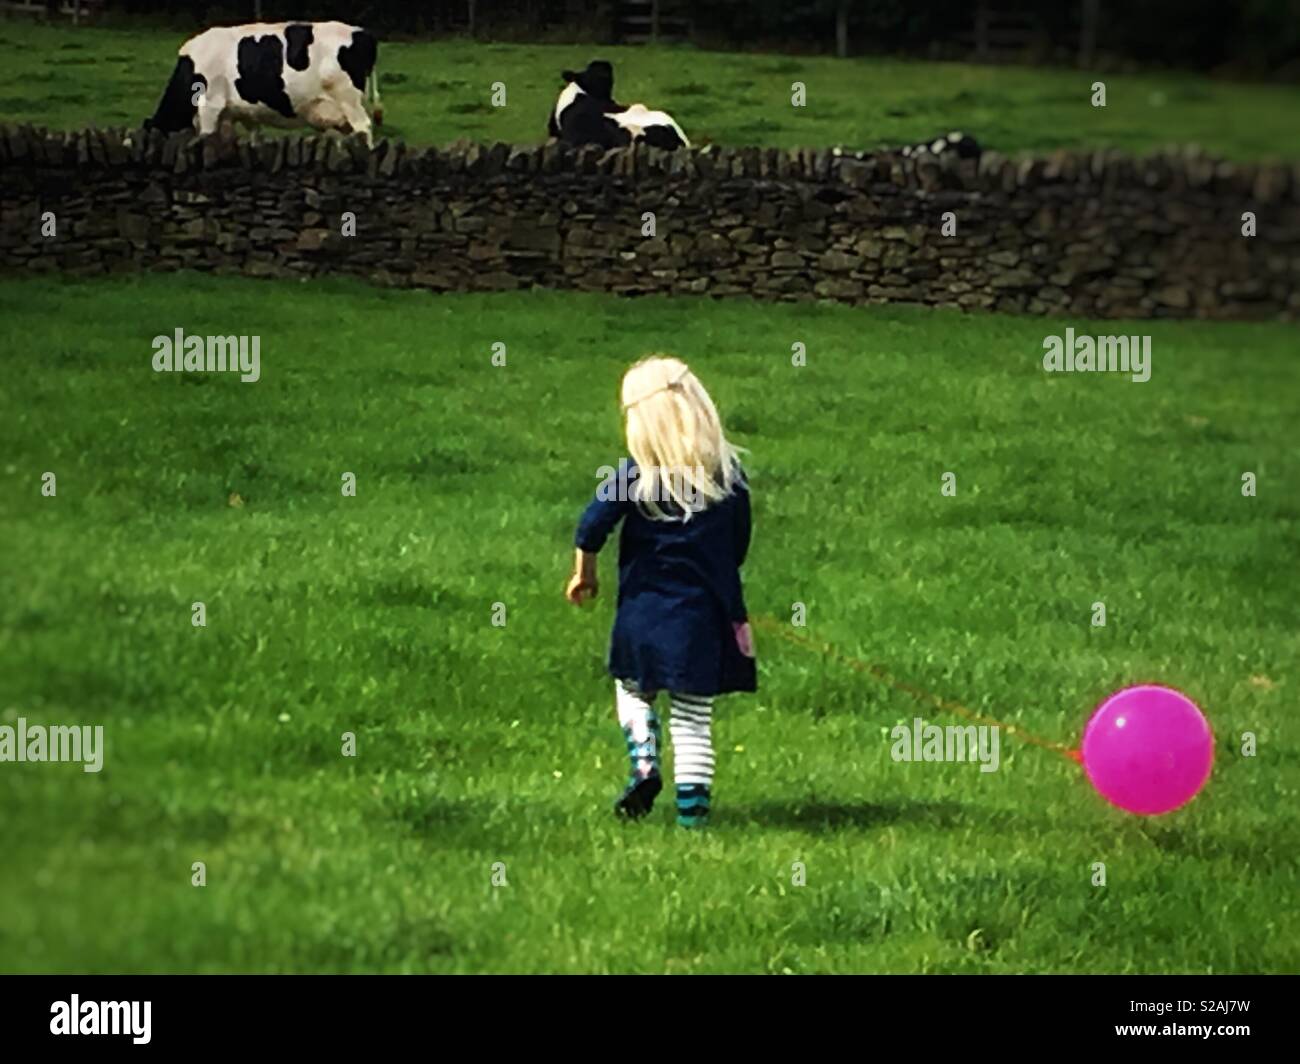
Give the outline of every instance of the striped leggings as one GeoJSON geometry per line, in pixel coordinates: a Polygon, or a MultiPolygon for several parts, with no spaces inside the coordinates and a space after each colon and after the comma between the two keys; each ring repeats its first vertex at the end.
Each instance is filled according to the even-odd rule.
{"type": "MultiPolygon", "coordinates": [[[[674,751],[674,780],[678,788],[711,787],[715,762],[711,738],[712,697],[670,692],[670,733],[674,751]]],[[[641,692],[631,681],[616,680],[616,707],[620,724],[628,738],[629,753],[632,758],[634,775],[644,775],[658,770],[658,741],[659,723],[654,711],[655,693],[641,692]]]]}

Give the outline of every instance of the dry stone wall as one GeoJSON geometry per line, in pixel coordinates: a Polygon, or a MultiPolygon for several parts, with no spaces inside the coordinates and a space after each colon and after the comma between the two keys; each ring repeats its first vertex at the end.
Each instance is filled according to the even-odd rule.
{"type": "Polygon", "coordinates": [[[1296,319],[1300,307],[1300,165],[1231,165],[1186,149],[1137,159],[1111,150],[1009,159],[988,151],[980,162],[817,150],[705,148],[679,152],[466,144],[418,149],[387,140],[368,150],[359,140],[317,135],[230,140],[114,129],[61,133],[5,126],[0,137],[0,272],[60,271],[80,275],[135,270],[199,270],[272,277],[350,274],[384,284],[444,291],[506,290],[535,287],[605,291],[621,294],[679,293],[772,300],[826,299],[853,304],[900,302],[1050,315],[1296,319]]]}

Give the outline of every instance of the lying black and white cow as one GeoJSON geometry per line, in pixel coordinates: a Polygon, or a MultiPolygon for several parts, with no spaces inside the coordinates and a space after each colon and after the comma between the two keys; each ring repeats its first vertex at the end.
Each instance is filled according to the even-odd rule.
{"type": "Polygon", "coordinates": [[[187,40],[181,47],[176,67],[154,115],[144,125],[170,133],[193,127],[203,134],[213,133],[223,119],[251,123],[331,129],[364,134],[368,144],[372,142],[371,121],[365,103],[372,103],[375,125],[383,122],[374,75],[377,39],[366,30],[337,22],[311,23],[266,23],[211,28],[187,40]]]}
{"type": "Polygon", "coordinates": [[[957,157],[962,159],[971,158],[978,160],[982,153],[982,148],[974,138],[959,131],[952,131],[945,136],[941,136],[930,141],[904,147],[900,152],[906,157],[918,156],[927,153],[934,155],[949,153],[955,153],[957,157]]]}
{"type": "Polygon", "coordinates": [[[597,60],[589,63],[584,72],[562,71],[565,84],[549,117],[548,131],[551,136],[572,144],[593,144],[608,148],[623,147],[637,141],[669,150],[690,146],[689,140],[674,119],[664,111],[650,110],[640,103],[625,107],[613,99],[613,71],[610,62],[597,60]]]}

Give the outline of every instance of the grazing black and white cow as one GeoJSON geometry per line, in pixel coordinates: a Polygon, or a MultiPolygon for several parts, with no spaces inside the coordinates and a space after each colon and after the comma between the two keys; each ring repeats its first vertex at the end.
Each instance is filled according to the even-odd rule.
{"type": "Polygon", "coordinates": [[[170,133],[193,127],[205,135],[216,131],[222,119],[285,126],[308,126],[363,134],[368,144],[372,142],[372,120],[365,103],[372,103],[375,125],[383,122],[374,70],[377,53],[377,39],[366,30],[338,22],[310,23],[265,23],[211,28],[187,40],[179,50],[179,58],[156,111],[144,126],[170,133]]]}
{"type": "Polygon", "coordinates": [[[593,144],[608,148],[624,147],[638,141],[668,150],[691,146],[677,122],[666,112],[647,109],[643,104],[621,105],[613,99],[613,69],[608,61],[594,60],[582,72],[562,71],[565,84],[548,119],[548,131],[551,136],[572,144],[593,144]]]}
{"type": "Polygon", "coordinates": [[[906,158],[925,154],[940,155],[947,153],[955,153],[957,157],[963,159],[970,158],[978,160],[982,153],[982,147],[974,138],[960,131],[951,131],[947,135],[938,137],[930,141],[904,147],[901,152],[906,158]]]}

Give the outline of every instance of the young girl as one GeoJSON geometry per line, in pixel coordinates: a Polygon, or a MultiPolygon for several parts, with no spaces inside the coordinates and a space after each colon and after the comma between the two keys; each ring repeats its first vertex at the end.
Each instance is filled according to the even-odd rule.
{"type": "Polygon", "coordinates": [[[726,439],[715,405],[697,377],[678,359],[653,355],[635,364],[623,377],[621,398],[631,463],[622,460],[582,515],[576,534],[575,568],[565,595],[575,605],[598,593],[596,556],[620,520],[618,605],[607,663],[615,681],[616,707],[631,761],[631,778],[614,808],[633,819],[648,814],[662,786],[659,768],[660,725],[653,708],[657,693],[667,691],[670,699],[678,823],[689,828],[705,824],[715,764],[710,732],[713,696],[735,691],[756,691],[756,671],[739,570],[747,554],[751,529],[750,500],[736,450],[726,439]]]}

